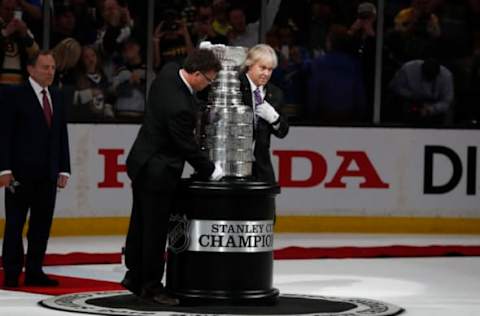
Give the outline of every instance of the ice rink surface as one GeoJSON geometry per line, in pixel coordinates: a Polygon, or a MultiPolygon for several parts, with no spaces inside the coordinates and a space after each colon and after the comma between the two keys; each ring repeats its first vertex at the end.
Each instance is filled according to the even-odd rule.
{"type": "MultiPolygon", "coordinates": [[[[480,257],[433,257],[429,258],[386,258],[364,259],[274,260],[274,286],[285,294],[304,294],[339,297],[352,297],[374,299],[394,304],[407,309],[403,315],[414,316],[480,316],[480,257]]],[[[350,246],[361,247],[398,245],[417,246],[440,245],[473,245],[480,246],[480,236],[458,235],[429,235],[337,234],[275,234],[275,249],[291,246],[314,247],[333,247],[350,246]]],[[[124,242],[124,236],[96,236],[92,237],[67,237],[51,238],[47,253],[88,252],[92,253],[119,252],[124,242]]],[[[0,316],[33,316],[82,315],[80,314],[53,310],[38,306],[37,302],[49,296],[12,291],[0,290],[0,316]]],[[[48,273],[118,282],[123,278],[124,268],[120,265],[78,265],[74,266],[50,266],[44,269],[48,273]]]]}

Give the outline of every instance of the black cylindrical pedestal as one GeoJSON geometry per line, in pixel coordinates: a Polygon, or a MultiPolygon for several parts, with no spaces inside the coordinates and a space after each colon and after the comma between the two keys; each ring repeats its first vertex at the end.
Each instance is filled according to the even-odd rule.
{"type": "Polygon", "coordinates": [[[166,285],[169,292],[178,297],[184,302],[199,303],[213,301],[222,303],[257,304],[274,304],[278,295],[278,290],[272,287],[273,263],[273,228],[275,213],[275,195],[279,193],[279,186],[261,182],[234,181],[206,182],[183,180],[178,199],[177,214],[172,216],[168,252],[166,285]]]}

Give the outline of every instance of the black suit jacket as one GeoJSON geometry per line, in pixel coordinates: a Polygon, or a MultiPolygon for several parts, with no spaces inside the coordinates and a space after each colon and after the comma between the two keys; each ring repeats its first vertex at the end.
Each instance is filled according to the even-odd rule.
{"type": "Polygon", "coordinates": [[[32,179],[48,177],[56,182],[59,172],[70,172],[70,165],[69,148],[65,109],[62,96],[60,92],[50,87],[49,89],[52,101],[53,114],[52,127],[48,128],[41,106],[28,80],[24,85],[4,88],[0,93],[0,170],[12,170],[13,176],[21,182],[21,178],[32,179]]]}
{"type": "Polygon", "coordinates": [[[206,152],[201,151],[194,138],[194,131],[198,108],[196,101],[179,75],[179,66],[175,63],[170,63],[165,65],[152,84],[143,123],[127,159],[127,172],[130,178],[134,183],[141,174],[142,183],[147,189],[167,192],[172,191],[180,179],[186,161],[193,167],[201,178],[208,178],[215,168],[213,163],[209,160],[206,152]]]}
{"type": "MultiPolygon", "coordinates": [[[[253,175],[258,181],[275,182],[275,177],[270,154],[270,137],[272,134],[279,138],[283,138],[288,134],[289,126],[286,117],[280,112],[283,105],[283,95],[282,91],[271,83],[267,83],[265,86],[265,99],[269,104],[273,106],[280,115],[279,128],[274,130],[273,126],[261,118],[258,119],[257,124],[254,128],[254,137],[255,141],[254,154],[255,160],[253,166],[253,175]]],[[[241,73],[240,77],[242,96],[244,104],[253,107],[251,86],[245,73],[241,73]]]]}

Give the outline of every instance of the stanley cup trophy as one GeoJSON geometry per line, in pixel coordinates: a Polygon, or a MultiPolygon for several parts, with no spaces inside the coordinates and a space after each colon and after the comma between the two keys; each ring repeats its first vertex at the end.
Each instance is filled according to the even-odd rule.
{"type": "Polygon", "coordinates": [[[230,47],[222,45],[212,45],[205,44],[200,47],[209,47],[221,62],[223,68],[218,74],[216,81],[212,85],[212,89],[209,94],[207,110],[206,141],[205,145],[208,150],[210,159],[214,162],[220,164],[227,177],[234,177],[241,178],[251,176],[252,171],[253,151],[253,115],[252,108],[243,104],[240,88],[240,82],[238,78],[238,70],[245,59],[246,55],[246,49],[242,47],[230,47]]]}
{"type": "Polygon", "coordinates": [[[211,160],[221,165],[226,175],[222,181],[200,181],[193,178],[182,179],[175,208],[176,212],[170,219],[170,223],[166,286],[167,290],[186,304],[204,304],[219,301],[223,304],[275,304],[280,292],[273,287],[273,229],[275,214],[275,197],[280,191],[277,184],[256,181],[252,180],[253,144],[253,115],[252,108],[243,104],[238,72],[246,57],[246,48],[211,44],[207,42],[201,44],[201,48],[212,50],[221,62],[223,67],[210,91],[199,138],[202,148],[207,151],[211,160]]]}

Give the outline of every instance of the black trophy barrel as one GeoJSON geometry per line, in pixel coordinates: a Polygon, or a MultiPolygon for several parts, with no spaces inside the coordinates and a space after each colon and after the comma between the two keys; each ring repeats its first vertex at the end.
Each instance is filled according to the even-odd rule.
{"type": "Polygon", "coordinates": [[[235,181],[207,182],[183,180],[177,197],[176,214],[171,216],[167,265],[167,289],[185,302],[199,303],[211,301],[230,303],[262,303],[269,304],[274,303],[278,295],[278,289],[272,288],[273,262],[273,228],[275,216],[275,197],[280,191],[278,186],[262,182],[235,181]]]}

